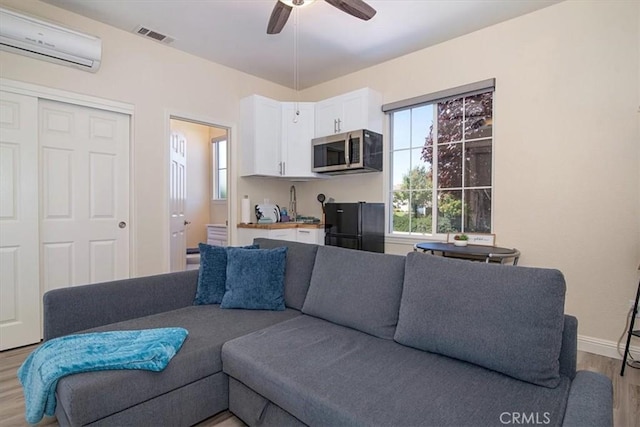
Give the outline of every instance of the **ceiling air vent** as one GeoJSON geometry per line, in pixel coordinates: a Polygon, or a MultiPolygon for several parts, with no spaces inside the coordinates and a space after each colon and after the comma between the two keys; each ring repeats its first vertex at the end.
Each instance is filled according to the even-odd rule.
{"type": "Polygon", "coordinates": [[[169,44],[173,42],[174,38],[160,33],[151,29],[141,26],[135,28],[134,32],[145,37],[153,39],[153,40],[161,42],[165,44],[169,44]]]}

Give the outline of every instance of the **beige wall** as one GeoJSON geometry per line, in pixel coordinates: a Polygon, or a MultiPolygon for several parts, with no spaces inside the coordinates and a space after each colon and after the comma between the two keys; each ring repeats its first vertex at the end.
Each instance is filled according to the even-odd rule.
{"type": "MultiPolygon", "coordinates": [[[[313,100],[368,86],[383,93],[386,103],[494,77],[497,82],[495,97],[495,142],[494,229],[499,244],[520,248],[522,265],[559,268],[565,275],[568,287],[565,311],[579,317],[579,334],[615,343],[624,329],[628,300],[635,296],[640,258],[640,73],[640,2],[568,1],[309,89],[301,93],[304,99],[313,100]]],[[[382,200],[382,173],[310,183],[301,189],[306,199],[321,191],[330,196],[342,198],[348,187],[351,200],[382,200]]],[[[406,253],[411,246],[388,245],[387,251],[406,253]]]]}
{"type": "MultiPolygon", "coordinates": [[[[0,4],[98,36],[103,39],[103,60],[100,70],[94,74],[5,52],[0,52],[0,77],[133,104],[135,109],[132,131],[133,147],[132,157],[133,201],[131,224],[135,244],[132,262],[132,274],[138,276],[168,271],[168,129],[168,115],[174,113],[182,117],[197,118],[205,121],[230,127],[233,135],[237,128],[240,98],[256,93],[278,99],[292,99],[292,90],[229,68],[215,64],[141,37],[97,22],[35,0],[0,0],[0,4]]],[[[280,192],[277,185],[273,189],[259,187],[261,192],[275,200],[281,194],[286,197],[288,185],[280,192]]],[[[243,194],[251,191],[244,188],[245,181],[240,180],[235,190],[243,194]]],[[[235,147],[232,142],[232,158],[235,159],[235,147]]]]}

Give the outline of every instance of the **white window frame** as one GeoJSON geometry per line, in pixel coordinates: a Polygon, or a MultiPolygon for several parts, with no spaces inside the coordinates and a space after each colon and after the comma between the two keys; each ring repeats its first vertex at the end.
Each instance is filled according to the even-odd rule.
{"type": "Polygon", "coordinates": [[[212,164],[212,200],[217,201],[226,201],[228,197],[228,153],[229,147],[228,140],[228,136],[223,136],[211,139],[212,153],[212,158],[211,156],[212,164]],[[219,176],[219,172],[224,170],[227,177],[227,197],[220,197],[219,176]],[[223,142],[226,144],[225,168],[220,168],[219,143],[223,142]]]}
{"type": "MultiPolygon", "coordinates": [[[[382,109],[387,115],[389,146],[385,151],[384,186],[384,196],[386,211],[388,217],[386,225],[385,238],[390,243],[415,243],[426,240],[433,241],[446,241],[449,233],[437,233],[437,204],[433,202],[432,211],[433,225],[436,229],[432,234],[411,232],[393,232],[393,215],[392,182],[393,166],[392,162],[393,142],[393,129],[391,116],[394,112],[413,108],[421,105],[432,104],[437,105],[437,103],[452,99],[471,96],[489,91],[493,91],[493,119],[495,123],[495,78],[466,85],[383,105],[382,109]]],[[[495,132],[492,132],[491,173],[491,233],[493,233],[495,216],[495,132]]],[[[434,200],[437,196],[437,159],[433,160],[432,169],[434,178],[432,191],[434,200]]],[[[465,186],[463,180],[462,191],[475,188],[465,186]]],[[[434,131],[437,136],[437,120],[434,120],[434,131]]],[[[437,118],[437,110],[434,110],[434,118],[437,118]]],[[[461,142],[463,150],[466,144],[461,142]]],[[[463,138],[466,143],[474,140],[467,141],[463,138]]],[[[462,179],[464,178],[464,169],[462,179]]]]}

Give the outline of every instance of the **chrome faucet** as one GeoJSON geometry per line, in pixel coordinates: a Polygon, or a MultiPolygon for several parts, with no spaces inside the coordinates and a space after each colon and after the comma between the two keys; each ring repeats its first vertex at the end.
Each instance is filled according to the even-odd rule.
{"type": "Polygon", "coordinates": [[[293,184],[290,188],[289,214],[290,220],[295,222],[297,219],[297,205],[296,190],[294,185],[293,184]]]}

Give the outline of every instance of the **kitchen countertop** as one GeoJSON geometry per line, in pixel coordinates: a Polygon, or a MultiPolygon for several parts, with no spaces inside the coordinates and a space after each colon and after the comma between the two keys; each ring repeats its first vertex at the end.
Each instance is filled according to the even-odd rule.
{"type": "Polygon", "coordinates": [[[324,224],[318,223],[311,223],[289,222],[278,222],[276,223],[266,224],[250,223],[248,224],[244,223],[240,223],[236,226],[239,228],[267,229],[275,229],[298,228],[311,228],[315,229],[320,228],[324,228],[324,224]]]}

